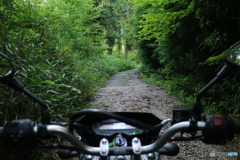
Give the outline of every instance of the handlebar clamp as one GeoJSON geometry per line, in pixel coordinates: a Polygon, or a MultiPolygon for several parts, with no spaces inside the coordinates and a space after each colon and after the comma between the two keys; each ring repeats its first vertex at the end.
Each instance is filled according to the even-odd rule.
{"type": "Polygon", "coordinates": [[[192,136],[194,137],[195,135],[198,130],[197,121],[198,123],[196,116],[192,115],[190,118],[190,130],[189,130],[192,136]]]}

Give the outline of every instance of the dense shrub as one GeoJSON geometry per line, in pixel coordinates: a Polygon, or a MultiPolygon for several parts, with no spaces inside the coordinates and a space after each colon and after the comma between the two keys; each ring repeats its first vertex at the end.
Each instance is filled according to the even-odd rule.
{"type": "MultiPolygon", "coordinates": [[[[109,76],[120,71],[129,69],[134,67],[134,65],[131,61],[121,58],[113,56],[102,56],[87,58],[87,59],[80,56],[71,54],[72,55],[66,55],[60,59],[47,59],[39,64],[33,61],[37,61],[39,62],[37,58],[32,58],[32,61],[27,61],[25,66],[18,66],[18,71],[15,76],[25,85],[27,89],[33,92],[42,98],[49,106],[53,120],[61,120],[69,118],[69,114],[79,109],[84,108],[84,102],[95,93],[96,89],[100,87],[105,83],[109,76]]],[[[20,118],[30,118],[35,119],[39,118],[39,106],[37,105],[25,96],[1,85],[1,113],[5,120],[20,118]]],[[[4,122],[2,118],[0,122],[4,122]]]]}

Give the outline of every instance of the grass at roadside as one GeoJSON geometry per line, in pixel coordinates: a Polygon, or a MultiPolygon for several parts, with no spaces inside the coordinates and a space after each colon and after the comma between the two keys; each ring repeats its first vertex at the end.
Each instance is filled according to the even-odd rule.
{"type": "MultiPolygon", "coordinates": [[[[84,108],[84,103],[88,98],[94,94],[96,89],[102,86],[108,79],[111,75],[117,73],[117,72],[134,68],[134,63],[131,61],[121,57],[105,55],[104,56],[82,57],[75,55],[65,55],[60,58],[47,58],[45,60],[31,57],[25,64],[27,65],[22,65],[24,60],[18,65],[16,60],[15,65],[18,71],[16,76],[27,88],[29,90],[33,92],[44,100],[50,108],[52,120],[68,120],[70,114],[71,114],[78,109],[84,108]]],[[[40,118],[40,106],[33,102],[27,97],[5,86],[0,87],[1,96],[0,100],[4,106],[0,108],[0,113],[3,115],[0,120],[1,124],[3,124],[5,120],[20,119],[26,117],[35,120],[40,118]],[[11,95],[11,100],[9,96],[9,95],[11,95]]]]}
{"type": "Polygon", "coordinates": [[[140,75],[146,83],[156,86],[164,88],[168,94],[172,95],[178,98],[184,103],[189,106],[192,106],[195,102],[196,95],[187,95],[187,93],[183,90],[179,89],[180,85],[183,85],[183,81],[185,80],[182,80],[182,83],[178,83],[178,81],[166,80],[165,78],[163,81],[162,77],[156,74],[147,75],[140,71],[140,75]]]}
{"type": "MultiPolygon", "coordinates": [[[[151,72],[151,70],[145,70],[145,68],[141,68],[140,70],[140,74],[144,81],[152,85],[157,86],[164,88],[167,92],[167,93],[176,97],[181,101],[187,106],[192,106],[195,104],[197,95],[198,93],[207,83],[201,82],[196,82],[196,81],[193,76],[188,76],[174,75],[176,76],[171,75],[171,77],[164,77],[160,74],[156,72],[151,72]]],[[[233,103],[237,96],[237,95],[232,97],[226,98],[226,96],[216,96],[215,92],[221,90],[219,89],[226,90],[230,88],[224,88],[224,84],[225,84],[229,81],[228,78],[231,79],[230,77],[226,78],[224,79],[226,80],[214,86],[203,95],[202,100],[203,112],[206,114],[231,114],[235,120],[240,120],[239,107],[231,107],[235,105],[235,106],[239,106],[237,102],[233,103]]]]}

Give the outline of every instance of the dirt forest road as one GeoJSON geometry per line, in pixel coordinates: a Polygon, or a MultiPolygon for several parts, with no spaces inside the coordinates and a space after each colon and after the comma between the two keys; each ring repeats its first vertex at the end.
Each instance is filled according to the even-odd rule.
{"type": "MultiPolygon", "coordinates": [[[[166,119],[172,117],[171,110],[172,106],[179,105],[184,105],[176,98],[167,94],[162,88],[153,86],[145,83],[139,76],[138,69],[130,70],[118,73],[112,76],[106,85],[102,88],[98,90],[95,97],[90,101],[88,105],[91,106],[108,111],[127,111],[148,112],[152,113],[161,119],[166,119]]],[[[180,148],[180,153],[176,156],[172,157],[162,156],[161,159],[175,159],[180,160],[207,159],[240,159],[240,144],[235,142],[236,143],[231,143],[226,146],[208,145],[198,141],[192,142],[177,142],[180,148]],[[238,158],[236,156],[232,157],[225,155],[229,152],[238,152],[238,158]]]]}

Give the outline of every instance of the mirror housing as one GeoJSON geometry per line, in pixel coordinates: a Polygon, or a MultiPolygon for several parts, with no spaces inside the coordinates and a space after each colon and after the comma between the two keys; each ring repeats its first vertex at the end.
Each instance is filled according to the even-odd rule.
{"type": "Polygon", "coordinates": [[[231,46],[227,54],[226,59],[227,63],[234,64],[232,65],[240,66],[240,41],[231,46]]]}
{"type": "Polygon", "coordinates": [[[4,54],[0,52],[0,82],[7,85],[8,86],[16,90],[21,91],[24,87],[19,81],[14,78],[15,72],[15,70],[9,57],[4,54]]]}
{"type": "Polygon", "coordinates": [[[4,54],[0,52],[0,81],[3,83],[7,81],[9,79],[13,78],[15,73],[15,70],[12,64],[10,59],[4,54]]]}

